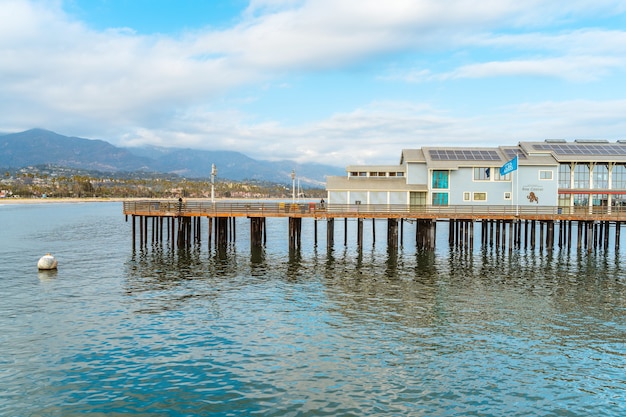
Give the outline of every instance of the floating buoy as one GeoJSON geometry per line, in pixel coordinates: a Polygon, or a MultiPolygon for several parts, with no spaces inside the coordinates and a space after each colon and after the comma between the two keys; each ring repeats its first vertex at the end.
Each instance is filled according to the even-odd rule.
{"type": "Polygon", "coordinates": [[[39,270],[52,270],[57,269],[57,265],[58,263],[55,257],[48,253],[46,255],[42,256],[39,260],[37,265],[39,270]]]}

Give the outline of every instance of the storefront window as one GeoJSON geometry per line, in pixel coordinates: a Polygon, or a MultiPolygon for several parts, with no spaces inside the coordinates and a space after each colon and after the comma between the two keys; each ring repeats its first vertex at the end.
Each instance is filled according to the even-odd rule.
{"type": "Polygon", "coordinates": [[[608,189],[608,166],[605,164],[598,164],[594,166],[593,173],[593,189],[608,189]]]}
{"type": "Polygon", "coordinates": [[[615,164],[612,169],[612,189],[626,189],[626,165],[620,164],[615,164]]]}
{"type": "Polygon", "coordinates": [[[585,164],[576,164],[574,171],[574,188],[579,189],[588,189],[590,185],[589,165],[585,164]]]}
{"type": "Polygon", "coordinates": [[[561,164],[559,167],[559,172],[558,177],[559,185],[558,183],[559,188],[562,188],[567,189],[571,188],[571,168],[569,164],[561,164]]]}

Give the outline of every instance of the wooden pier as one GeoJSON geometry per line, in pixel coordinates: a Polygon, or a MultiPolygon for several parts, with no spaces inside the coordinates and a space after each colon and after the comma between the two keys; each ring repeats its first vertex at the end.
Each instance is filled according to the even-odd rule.
{"type": "MultiPolygon", "coordinates": [[[[318,221],[326,222],[326,243],[329,248],[334,246],[336,219],[344,219],[344,244],[347,243],[347,220],[354,219],[357,223],[357,245],[363,246],[363,222],[368,219],[372,221],[387,219],[387,244],[390,249],[396,249],[403,238],[405,224],[415,224],[415,242],[418,249],[431,250],[435,248],[437,222],[448,222],[448,241],[451,246],[471,250],[474,246],[475,229],[480,229],[480,245],[506,249],[529,249],[552,250],[554,246],[590,250],[608,248],[612,231],[615,250],[619,248],[621,225],[626,219],[626,207],[592,207],[508,206],[468,205],[448,206],[364,205],[326,205],[322,203],[238,201],[224,201],[214,202],[202,200],[183,201],[171,200],[124,201],[123,210],[127,220],[131,216],[132,224],[133,250],[138,244],[142,247],[167,240],[172,246],[183,247],[200,242],[202,218],[207,218],[208,245],[224,246],[236,240],[236,218],[244,217],[250,220],[250,243],[253,248],[262,247],[267,243],[266,218],[287,218],[289,248],[300,249],[302,238],[302,219],[314,220],[314,245],[318,244],[318,221]]],[[[375,227],[371,228],[375,241],[375,227]]]]}

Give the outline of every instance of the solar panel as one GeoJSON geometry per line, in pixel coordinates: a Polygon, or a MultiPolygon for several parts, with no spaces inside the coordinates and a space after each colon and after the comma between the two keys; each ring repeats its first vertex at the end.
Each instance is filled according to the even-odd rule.
{"type": "Polygon", "coordinates": [[[544,150],[553,152],[558,155],[587,155],[592,156],[615,155],[626,155],[626,146],[615,144],[583,144],[579,143],[573,144],[559,144],[551,143],[549,144],[536,144],[532,146],[537,150],[544,150]]]}
{"type": "Polygon", "coordinates": [[[433,149],[429,151],[430,158],[433,160],[459,160],[466,161],[464,160],[487,161],[501,161],[499,154],[494,150],[471,150],[449,149],[433,149]]]}
{"type": "Polygon", "coordinates": [[[505,148],[504,151],[507,157],[508,160],[512,159],[516,156],[520,159],[526,159],[526,155],[519,149],[517,148],[505,148]]]}

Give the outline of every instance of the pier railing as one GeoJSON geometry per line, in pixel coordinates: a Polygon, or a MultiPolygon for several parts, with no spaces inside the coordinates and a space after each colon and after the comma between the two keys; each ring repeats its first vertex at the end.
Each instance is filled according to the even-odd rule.
{"type": "Polygon", "coordinates": [[[258,217],[315,217],[408,218],[451,218],[462,219],[500,218],[592,220],[626,220],[626,206],[560,207],[550,206],[478,205],[419,206],[400,204],[325,204],[317,202],[261,202],[253,200],[249,201],[224,201],[188,200],[180,202],[176,200],[138,200],[123,202],[124,214],[130,214],[154,216],[258,217]]]}

